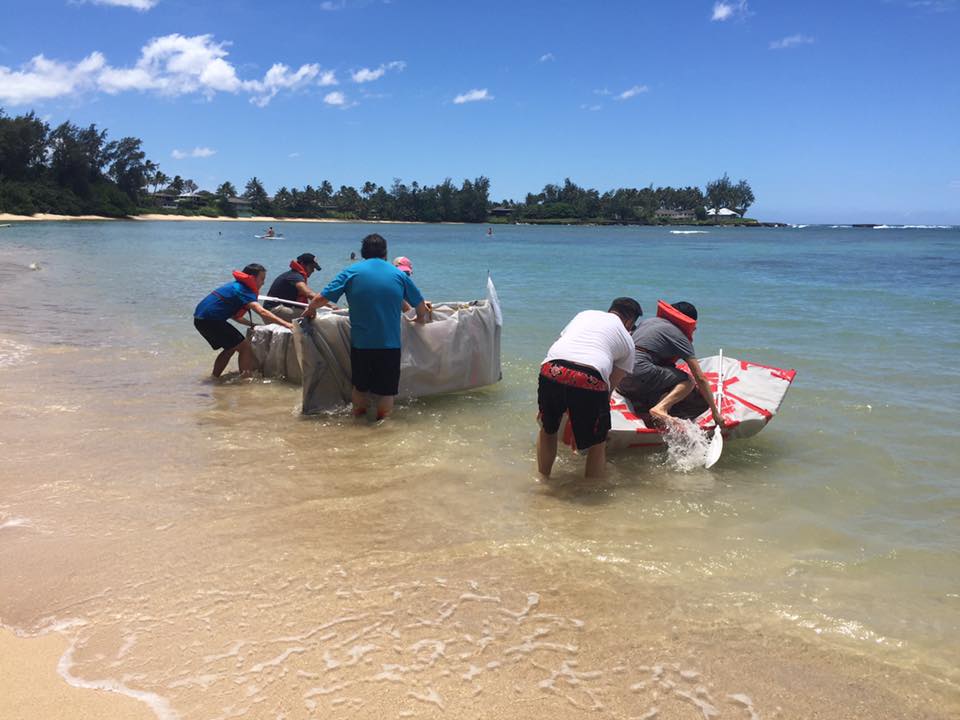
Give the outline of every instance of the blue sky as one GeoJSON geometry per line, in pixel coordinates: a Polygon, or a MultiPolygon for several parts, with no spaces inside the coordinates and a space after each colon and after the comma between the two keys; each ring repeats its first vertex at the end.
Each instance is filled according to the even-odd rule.
{"type": "Polygon", "coordinates": [[[51,122],[97,123],[113,136],[136,135],[167,175],[180,174],[211,190],[225,178],[240,186],[254,174],[271,190],[329,180],[334,184],[390,183],[394,177],[426,183],[488,175],[494,198],[517,198],[564,178],[596,188],[702,184],[724,172],[750,181],[757,197],[753,217],[794,222],[960,223],[960,0],[861,0],[792,2],[751,0],[460,2],[421,0],[330,0],[325,2],[152,0],[34,0],[23,2],[0,2],[0,105],[9,114],[33,110],[51,122]]]}

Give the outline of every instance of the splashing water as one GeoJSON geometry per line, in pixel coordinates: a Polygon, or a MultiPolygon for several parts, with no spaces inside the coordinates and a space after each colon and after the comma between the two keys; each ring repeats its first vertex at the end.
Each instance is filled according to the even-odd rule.
{"type": "Polygon", "coordinates": [[[704,467],[710,439],[697,424],[690,420],[682,419],[675,419],[669,426],[664,437],[667,447],[667,456],[665,465],[677,471],[686,473],[704,467]]]}

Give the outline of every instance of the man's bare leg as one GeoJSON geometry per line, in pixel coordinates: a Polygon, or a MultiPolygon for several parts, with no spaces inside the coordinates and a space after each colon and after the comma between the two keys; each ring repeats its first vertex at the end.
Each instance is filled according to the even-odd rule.
{"type": "Polygon", "coordinates": [[[366,416],[369,403],[368,393],[359,391],[356,387],[352,387],[352,411],[354,417],[362,417],[366,416]]]}
{"type": "Polygon", "coordinates": [[[377,407],[377,420],[381,420],[384,419],[390,415],[394,407],[394,396],[379,396],[377,407]]]}
{"type": "Polygon", "coordinates": [[[672,421],[669,412],[673,405],[679,402],[688,396],[694,388],[694,384],[692,380],[688,380],[680,383],[663,396],[659,402],[649,410],[649,414],[656,420],[666,425],[672,421]]]}
{"type": "Polygon", "coordinates": [[[213,367],[212,376],[216,378],[220,377],[226,368],[237,347],[224,349],[216,357],[213,367]]]}
{"type": "Polygon", "coordinates": [[[257,362],[249,340],[245,339],[237,348],[239,356],[238,360],[240,372],[242,377],[250,377],[257,369],[257,362]]]}
{"type": "Polygon", "coordinates": [[[537,455],[538,471],[544,479],[549,479],[557,453],[558,443],[558,433],[548,434],[541,428],[538,435],[537,446],[537,455]]]}
{"type": "Polygon", "coordinates": [[[606,442],[601,442],[588,448],[587,455],[585,473],[585,477],[589,479],[594,479],[601,478],[605,475],[606,452],[606,442]]]}

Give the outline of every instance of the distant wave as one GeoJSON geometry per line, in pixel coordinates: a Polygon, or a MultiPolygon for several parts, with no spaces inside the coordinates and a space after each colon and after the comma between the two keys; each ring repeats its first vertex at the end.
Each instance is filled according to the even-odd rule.
{"type": "Polygon", "coordinates": [[[955,226],[947,225],[924,225],[920,224],[916,225],[887,225],[877,225],[872,229],[951,229],[955,226]]]}
{"type": "Polygon", "coordinates": [[[792,224],[790,227],[798,229],[802,229],[810,226],[807,224],[792,224]]]}
{"type": "Polygon", "coordinates": [[[696,230],[673,230],[669,233],[674,234],[684,235],[691,234],[708,234],[708,231],[696,230]]]}
{"type": "Polygon", "coordinates": [[[831,225],[830,227],[833,229],[848,228],[852,228],[852,225],[831,225]]]}

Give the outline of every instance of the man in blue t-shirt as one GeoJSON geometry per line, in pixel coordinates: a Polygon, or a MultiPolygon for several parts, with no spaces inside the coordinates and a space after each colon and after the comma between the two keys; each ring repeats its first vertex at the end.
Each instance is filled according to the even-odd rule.
{"type": "Polygon", "coordinates": [[[232,319],[242,324],[253,326],[252,322],[242,318],[249,311],[257,312],[267,323],[273,322],[292,330],[291,324],[262,307],[258,302],[258,293],[265,281],[266,270],[261,264],[251,263],[241,271],[233,271],[234,281],[218,288],[206,296],[196,307],[194,313],[194,326],[213,348],[221,350],[214,362],[212,377],[220,377],[234,353],[239,353],[238,361],[241,374],[247,376],[256,369],[256,361],[250,342],[227,320],[232,319]]]}
{"type": "Polygon", "coordinates": [[[336,301],[345,293],[348,301],[351,326],[352,400],[354,416],[366,416],[369,394],[377,395],[377,418],[382,419],[392,411],[395,397],[398,393],[400,371],[402,307],[404,300],[417,310],[416,322],[426,322],[428,309],[422,296],[410,277],[387,261],[387,242],[380,234],[371,234],[363,239],[361,249],[362,261],[343,270],[310,303],[304,314],[307,319],[315,317],[317,308],[336,301]]]}

